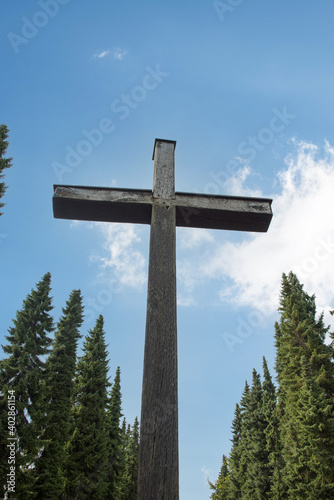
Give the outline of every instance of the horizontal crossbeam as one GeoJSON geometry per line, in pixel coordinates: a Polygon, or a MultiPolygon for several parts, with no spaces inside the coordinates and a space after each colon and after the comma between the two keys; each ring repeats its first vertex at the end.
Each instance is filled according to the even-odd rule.
{"type": "Polygon", "coordinates": [[[53,208],[55,218],[96,221],[147,224],[151,224],[152,206],[176,206],[176,225],[182,227],[189,227],[261,232],[266,232],[272,219],[271,199],[185,193],[179,192],[175,194],[175,198],[166,200],[154,198],[151,190],[143,190],[95,187],[54,185],[53,208]]]}

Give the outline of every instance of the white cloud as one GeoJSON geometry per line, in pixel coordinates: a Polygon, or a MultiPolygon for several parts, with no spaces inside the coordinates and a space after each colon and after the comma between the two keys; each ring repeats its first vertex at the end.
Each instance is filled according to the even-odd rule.
{"type": "Polygon", "coordinates": [[[71,220],[70,223],[70,228],[73,229],[77,227],[81,224],[82,224],[82,222],[77,220],[71,220]]]}
{"type": "Polygon", "coordinates": [[[202,468],[201,466],[201,470],[203,477],[204,475],[205,481],[206,486],[209,479],[210,470],[205,466],[203,466],[202,468]]]}
{"type": "MultiPolygon", "coordinates": [[[[238,170],[235,176],[230,176],[224,183],[224,191],[236,196],[250,196],[257,197],[261,196],[261,191],[252,189],[244,185],[247,178],[253,173],[251,169],[248,164],[246,164],[238,170]]],[[[238,158],[240,162],[243,159],[238,158]]]]}
{"type": "Polygon", "coordinates": [[[177,301],[177,305],[181,307],[187,307],[194,306],[196,303],[193,297],[191,296],[183,296],[179,294],[178,293],[177,301]]]}
{"type": "Polygon", "coordinates": [[[128,52],[126,49],[123,49],[119,47],[118,47],[111,50],[109,49],[104,50],[100,52],[96,52],[93,56],[94,58],[98,58],[100,59],[104,58],[108,56],[111,56],[113,60],[117,60],[121,61],[125,56],[128,52]]]}
{"type": "Polygon", "coordinates": [[[213,236],[211,232],[205,229],[194,228],[190,228],[186,229],[186,231],[183,227],[180,231],[179,228],[177,234],[177,239],[178,243],[182,249],[189,249],[200,246],[205,243],[210,242],[214,240],[213,236]]]}
{"type": "Polygon", "coordinates": [[[185,292],[189,293],[193,291],[195,287],[198,282],[198,277],[194,270],[194,262],[193,258],[188,260],[182,260],[181,262],[177,262],[177,269],[178,287],[180,283],[180,285],[185,292]]]}
{"type": "Polygon", "coordinates": [[[90,257],[90,261],[99,264],[101,271],[98,275],[98,280],[106,283],[117,281],[121,285],[139,289],[146,284],[147,280],[146,268],[147,268],[145,257],[135,246],[141,241],[140,234],[140,229],[135,224],[129,224],[94,222],[72,221],[70,227],[74,229],[82,225],[86,228],[99,231],[102,235],[104,240],[102,246],[102,250],[90,257]]]}
{"type": "Polygon", "coordinates": [[[110,50],[105,50],[99,53],[95,53],[93,57],[96,58],[103,58],[109,55],[110,54],[110,50]]]}
{"type": "Polygon", "coordinates": [[[105,252],[105,256],[93,256],[91,259],[99,262],[103,269],[103,275],[108,275],[108,272],[116,277],[119,282],[123,285],[135,288],[140,288],[147,282],[146,269],[146,260],[140,251],[135,248],[136,244],[140,241],[139,232],[135,225],[131,224],[125,224],[115,223],[111,224],[99,223],[95,223],[103,234],[105,240],[103,247],[105,252]]]}
{"type": "Polygon", "coordinates": [[[117,180],[113,179],[110,180],[112,181],[107,182],[105,182],[101,185],[104,187],[117,187],[117,180]]]}
{"type": "Polygon", "coordinates": [[[116,60],[122,60],[125,56],[128,53],[126,49],[123,49],[119,47],[113,50],[113,59],[116,60]]]}
{"type": "MultiPolygon", "coordinates": [[[[316,145],[304,143],[296,144],[296,152],[286,159],[286,168],[279,174],[280,192],[273,196],[273,218],[268,233],[249,236],[241,243],[225,243],[216,248],[212,258],[203,265],[202,270],[206,278],[229,277],[232,281],[233,285],[227,297],[239,304],[249,305],[267,312],[269,307],[273,312],[278,308],[277,293],[279,291],[282,272],[287,273],[291,270],[296,273],[308,293],[316,293],[319,309],[328,308],[334,299],[334,262],[334,149],[326,142],[322,155],[316,145]]],[[[221,299],[226,299],[226,292],[222,290],[221,299]]]]}

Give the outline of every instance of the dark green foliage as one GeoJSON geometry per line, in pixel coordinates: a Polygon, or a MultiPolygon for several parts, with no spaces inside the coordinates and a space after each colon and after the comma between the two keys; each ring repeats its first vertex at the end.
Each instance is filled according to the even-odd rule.
{"type": "Polygon", "coordinates": [[[267,494],[268,476],[268,454],[266,450],[265,429],[266,424],[263,413],[263,396],[262,387],[259,374],[253,369],[253,379],[252,386],[247,395],[244,412],[242,416],[241,431],[241,439],[240,450],[241,454],[240,461],[240,467],[242,474],[241,494],[242,498],[255,499],[261,499],[267,494]]]}
{"type": "Polygon", "coordinates": [[[106,498],[107,490],[107,470],[108,446],[106,430],[106,410],[108,398],[108,371],[107,350],[105,342],[105,334],[103,328],[103,317],[99,316],[94,329],[89,332],[85,340],[83,349],[84,355],[78,360],[75,382],[74,401],[74,429],[67,446],[66,473],[67,482],[65,498],[92,498],[99,500],[106,498]]]}
{"type": "MultiPolygon", "coordinates": [[[[279,398],[278,407],[279,430],[282,450],[281,455],[281,477],[284,495],[288,498],[304,498],[307,492],[308,498],[328,498],[329,491],[334,492],[334,463],[331,458],[333,446],[333,426],[332,421],[334,409],[334,381],[333,346],[325,344],[325,336],[329,329],[324,326],[322,314],[317,320],[316,315],[315,297],[307,294],[295,275],[291,273],[287,276],[283,275],[280,311],[282,320],[276,326],[277,367],[279,386],[278,394],[279,398]]],[[[274,484],[274,491],[278,485],[274,484]]]]}
{"type": "MultiPolygon", "coordinates": [[[[12,158],[3,158],[6,153],[8,145],[8,141],[7,140],[9,131],[6,125],[0,125],[0,180],[4,178],[3,170],[8,168],[12,166],[12,158]]],[[[3,197],[7,188],[4,182],[2,180],[0,183],[0,199],[3,197]]],[[[0,202],[0,210],[4,205],[4,203],[0,202]]],[[[2,215],[1,211],[0,215],[2,215]]]]}
{"type": "Polygon", "coordinates": [[[322,313],[316,320],[316,313],[315,296],[310,296],[304,291],[295,274],[291,273],[287,276],[283,274],[280,305],[281,321],[275,325],[277,354],[276,365],[279,383],[285,382],[279,390],[280,395],[290,391],[296,400],[301,378],[301,356],[305,356],[307,361],[310,365],[311,373],[330,398],[334,396],[334,366],[332,362],[333,358],[333,347],[326,345],[325,340],[328,329],[324,326],[322,313]]]}
{"type": "Polygon", "coordinates": [[[113,385],[111,390],[107,416],[108,453],[108,476],[107,480],[108,486],[107,500],[119,500],[119,498],[121,487],[121,481],[124,471],[124,454],[122,429],[121,429],[120,424],[122,415],[121,400],[120,373],[120,369],[118,366],[113,385]]]}
{"type": "MultiPolygon", "coordinates": [[[[50,285],[51,277],[48,272],[27,297],[24,301],[22,309],[18,311],[12,327],[8,329],[9,335],[5,337],[9,343],[2,348],[9,357],[1,361],[1,421],[5,418],[6,414],[8,391],[14,391],[16,410],[16,434],[18,438],[18,444],[16,456],[16,493],[19,498],[30,498],[30,490],[32,483],[32,476],[34,465],[43,444],[41,440],[43,427],[45,423],[45,410],[44,403],[41,397],[41,388],[45,379],[45,363],[43,359],[49,352],[51,341],[49,334],[54,330],[52,318],[49,314],[52,308],[50,293],[50,285]]],[[[5,476],[8,472],[6,462],[8,450],[4,449],[5,443],[1,440],[1,478],[1,484],[5,484],[5,476]]],[[[7,428],[6,422],[2,421],[1,428],[7,428]]],[[[0,439],[4,440],[5,432],[0,439]]]]}
{"type": "MultiPolygon", "coordinates": [[[[230,457],[230,485],[229,496],[231,499],[236,498],[240,495],[241,490],[242,478],[240,472],[240,462],[241,452],[240,448],[241,440],[241,433],[242,411],[239,405],[236,404],[234,419],[232,423],[232,447],[230,457]]],[[[246,390],[248,393],[249,389],[247,382],[246,390]]]]}
{"type": "Polygon", "coordinates": [[[332,497],[334,490],[334,466],[333,453],[334,419],[333,404],[327,399],[319,386],[312,377],[306,360],[303,356],[301,362],[303,366],[301,385],[295,411],[287,425],[287,434],[291,440],[288,446],[284,447],[285,468],[283,472],[289,498],[302,499],[306,498],[324,500],[332,497]]]}
{"type": "Polygon", "coordinates": [[[280,469],[280,443],[278,431],[278,422],[276,413],[277,401],[276,389],[273,383],[265,358],[263,358],[263,380],[262,389],[263,393],[262,408],[264,423],[264,431],[266,447],[266,467],[267,477],[265,489],[267,499],[271,497],[270,491],[271,492],[274,476],[280,469]]]}
{"type": "Polygon", "coordinates": [[[119,500],[136,500],[137,496],[138,465],[139,445],[139,423],[136,417],[132,430],[129,425],[129,427],[126,432],[125,439],[125,461],[120,490],[119,500]]]}
{"type": "Polygon", "coordinates": [[[266,422],[269,423],[271,420],[276,407],[276,390],[271,377],[266,360],[267,359],[263,358],[263,376],[264,378],[262,386],[263,396],[263,415],[266,422]]]}
{"type": "Polygon", "coordinates": [[[219,493],[217,488],[224,474],[229,480],[229,490],[223,497],[213,496],[212,498],[227,498],[231,500],[271,499],[278,500],[328,500],[334,497],[334,351],[333,336],[324,325],[322,314],[317,320],[316,313],[315,297],[307,295],[294,273],[283,275],[280,306],[279,310],[281,314],[280,322],[275,325],[276,349],[276,366],[278,385],[277,392],[272,381],[265,358],[263,361],[263,383],[261,384],[259,375],[253,370],[253,381],[251,389],[246,385],[240,404],[236,406],[235,416],[232,427],[233,435],[229,464],[220,475],[214,486],[215,495],[219,493]],[[327,333],[332,340],[331,344],[326,343],[327,333]]]}
{"type": "Polygon", "coordinates": [[[79,330],[83,320],[83,310],[81,292],[75,289],[71,294],[62,312],[62,316],[58,323],[52,350],[46,364],[46,372],[45,383],[43,387],[43,396],[47,410],[46,421],[46,426],[43,437],[45,444],[43,452],[37,463],[36,480],[35,489],[38,493],[38,498],[45,499],[58,498],[64,488],[64,473],[63,469],[65,453],[64,448],[70,436],[71,411],[73,391],[73,380],[75,372],[77,343],[80,338],[79,330]]]}
{"type": "Polygon", "coordinates": [[[228,498],[228,494],[230,489],[230,481],[229,460],[224,454],[222,460],[222,465],[220,471],[217,481],[214,483],[209,482],[210,488],[213,492],[210,497],[211,500],[223,500],[228,498]]]}
{"type": "MultiPolygon", "coordinates": [[[[88,332],[83,347],[83,356],[77,361],[76,353],[83,319],[82,297],[79,290],[73,290],[58,322],[53,344],[48,335],[54,330],[52,318],[49,314],[52,308],[50,293],[50,276],[48,272],[27,297],[21,310],[17,312],[13,327],[9,328],[8,343],[3,348],[8,357],[0,362],[0,485],[6,485],[8,470],[8,398],[14,390],[16,410],[16,427],[13,431],[18,443],[16,457],[16,498],[24,500],[30,498],[64,500],[93,498],[99,500],[112,498],[116,500],[131,500],[136,498],[138,459],[139,424],[136,418],[133,428],[127,428],[125,418],[121,426],[122,411],[121,406],[120,371],[118,367],[109,398],[108,365],[102,315],[98,319],[94,329],[88,332]]],[[[3,489],[0,496],[6,495],[3,489]]]]}

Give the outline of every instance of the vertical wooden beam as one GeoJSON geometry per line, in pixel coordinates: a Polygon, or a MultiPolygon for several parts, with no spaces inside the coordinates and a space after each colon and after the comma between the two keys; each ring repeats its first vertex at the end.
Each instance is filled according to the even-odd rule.
{"type": "Polygon", "coordinates": [[[153,190],[153,198],[171,199],[175,199],[175,163],[174,156],[176,141],[155,139],[154,151],[153,152],[154,167],[153,190]]]}
{"type": "Polygon", "coordinates": [[[178,429],[177,345],[176,294],[175,206],[168,206],[168,199],[175,198],[174,175],[174,157],[175,141],[156,141],[154,152],[154,183],[153,198],[165,198],[166,206],[153,205],[152,210],[149,265],[147,311],[143,382],[140,438],[138,487],[137,500],[179,500],[178,429]]]}

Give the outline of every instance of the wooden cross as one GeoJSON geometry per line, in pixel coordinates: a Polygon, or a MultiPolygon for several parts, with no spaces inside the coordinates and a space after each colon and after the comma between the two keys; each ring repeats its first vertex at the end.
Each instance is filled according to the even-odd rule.
{"type": "Polygon", "coordinates": [[[175,192],[175,172],[174,161],[175,141],[156,139],[153,152],[154,166],[153,191],[96,187],[54,186],[53,209],[55,218],[97,221],[151,224],[146,329],[143,378],[139,457],[138,500],[177,500],[179,496],[178,435],[178,390],[177,357],[176,292],[176,226],[247,231],[266,232],[272,219],[271,199],[210,195],[175,192]]]}

